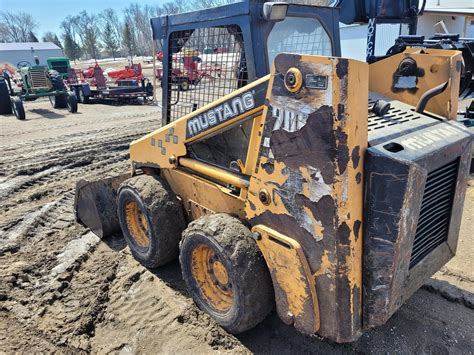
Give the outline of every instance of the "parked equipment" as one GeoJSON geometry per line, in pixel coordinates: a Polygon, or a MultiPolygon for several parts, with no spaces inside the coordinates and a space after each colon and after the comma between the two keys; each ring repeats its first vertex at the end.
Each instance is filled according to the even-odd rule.
{"type": "Polygon", "coordinates": [[[34,65],[26,61],[18,63],[18,71],[20,75],[19,86],[19,91],[15,91],[10,74],[5,70],[0,81],[0,114],[9,114],[14,113],[17,119],[24,120],[26,117],[23,102],[36,100],[41,97],[48,97],[51,103],[54,108],[67,108],[69,112],[73,113],[77,112],[77,99],[74,93],[68,90],[65,86],[61,76],[56,70],[48,70],[47,66],[39,65],[38,62],[34,65]]]}
{"type": "Polygon", "coordinates": [[[466,128],[454,121],[458,100],[459,72],[455,70],[462,60],[458,51],[413,48],[370,65],[355,60],[340,58],[338,8],[249,1],[191,13],[164,16],[151,20],[154,39],[163,42],[163,127],[131,143],[130,149],[130,174],[90,182],[80,181],[76,187],[76,218],[101,237],[122,232],[135,258],[147,267],[157,267],[179,257],[185,283],[196,304],[230,332],[239,333],[256,326],[275,305],[281,320],[307,334],[317,333],[339,343],[356,340],[364,330],[383,324],[432,275],[455,255],[468,174],[472,136],[466,128]],[[221,66],[224,74],[212,80],[204,77],[196,87],[186,92],[173,89],[173,69],[179,64],[171,59],[185,48],[202,51],[212,43],[223,50],[206,59],[221,66]],[[438,70],[429,70],[435,62],[438,70]]]}
{"type": "Polygon", "coordinates": [[[69,59],[65,57],[56,57],[47,59],[49,68],[57,70],[61,74],[67,85],[71,90],[75,92],[80,103],[87,104],[91,102],[91,99],[110,100],[118,102],[125,102],[141,98],[146,100],[153,96],[153,86],[143,75],[141,71],[141,65],[134,65],[122,71],[113,71],[108,73],[111,77],[115,79],[115,85],[109,85],[102,69],[98,64],[85,70],[75,69],[71,68],[69,59]]]}
{"type": "Polygon", "coordinates": [[[134,81],[137,83],[139,83],[141,79],[145,78],[143,74],[141,64],[139,63],[133,63],[130,65],[125,67],[125,69],[119,70],[108,71],[107,73],[109,77],[115,79],[116,81],[123,80],[129,80],[134,81]]]}
{"type": "MultiPolygon", "coordinates": [[[[203,64],[199,51],[191,49],[184,48],[181,52],[173,56],[172,60],[175,64],[171,74],[171,84],[177,86],[178,90],[183,91],[188,91],[191,85],[194,86],[198,85],[203,78],[213,79],[221,76],[223,71],[220,65],[212,62],[203,64]]],[[[163,72],[162,68],[157,68],[155,75],[161,81],[163,78],[163,72]]]]}

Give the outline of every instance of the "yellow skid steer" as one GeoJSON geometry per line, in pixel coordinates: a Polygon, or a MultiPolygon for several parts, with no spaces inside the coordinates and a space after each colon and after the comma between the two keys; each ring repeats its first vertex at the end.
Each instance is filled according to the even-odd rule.
{"type": "Polygon", "coordinates": [[[258,325],[275,305],[280,319],[307,334],[317,333],[339,343],[356,340],[364,330],[382,324],[434,273],[455,255],[470,160],[471,134],[453,119],[457,108],[461,59],[460,52],[413,48],[372,64],[340,57],[337,8],[279,3],[244,2],[199,12],[152,18],[153,38],[163,42],[163,126],[130,144],[130,174],[96,182],[80,182],[77,187],[76,218],[102,237],[121,230],[135,258],[147,267],[157,267],[179,257],[184,281],[197,305],[231,333],[240,333],[258,325]],[[198,70],[202,78],[182,91],[182,81],[195,75],[198,70]]]}

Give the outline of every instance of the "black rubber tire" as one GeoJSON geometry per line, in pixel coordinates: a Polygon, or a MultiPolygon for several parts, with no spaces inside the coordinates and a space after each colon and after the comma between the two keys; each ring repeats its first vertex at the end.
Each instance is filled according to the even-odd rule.
{"type": "MultiPolygon", "coordinates": [[[[49,70],[49,74],[51,82],[52,82],[53,90],[57,91],[58,90],[65,91],[66,89],[63,78],[60,75],[57,71],[53,70],[49,70]]],[[[62,95],[57,95],[54,97],[50,96],[50,101],[54,108],[67,108],[67,95],[61,94],[62,95]]]]}
{"type": "Polygon", "coordinates": [[[0,76],[0,114],[12,114],[12,108],[11,103],[10,94],[7,82],[4,78],[0,76]]]}
{"type": "Polygon", "coordinates": [[[78,101],[76,95],[72,92],[68,92],[67,97],[67,107],[68,111],[72,113],[76,113],[78,110],[78,101]]]}
{"type": "Polygon", "coordinates": [[[23,102],[20,98],[16,97],[11,97],[11,106],[12,110],[15,115],[17,119],[21,120],[25,120],[26,116],[24,108],[23,102]]]}
{"type": "Polygon", "coordinates": [[[79,103],[84,104],[89,104],[90,102],[90,97],[84,94],[84,92],[83,88],[79,87],[77,87],[76,90],[76,95],[79,103]]]}
{"type": "Polygon", "coordinates": [[[50,102],[54,109],[55,108],[67,108],[67,95],[61,94],[60,95],[50,96],[49,95],[50,102]]]}
{"type": "Polygon", "coordinates": [[[265,318],[274,306],[274,292],[270,275],[263,257],[256,243],[252,238],[250,230],[238,219],[226,214],[220,213],[202,217],[192,222],[184,232],[180,245],[180,260],[183,277],[190,294],[199,308],[209,314],[218,324],[231,333],[237,334],[253,328],[265,318]],[[217,312],[214,308],[207,303],[192,273],[192,253],[195,248],[203,244],[211,248],[225,267],[227,271],[234,295],[231,308],[224,313],[217,312]]]}
{"type": "Polygon", "coordinates": [[[157,267],[165,264],[177,258],[179,251],[179,243],[183,229],[186,225],[181,201],[178,199],[169,186],[166,181],[157,176],[145,175],[140,175],[127,180],[123,182],[118,191],[118,215],[121,228],[126,241],[134,257],[143,265],[149,268],[157,267]],[[127,226],[125,215],[125,206],[128,201],[135,201],[147,219],[149,230],[148,237],[149,241],[149,245],[147,249],[142,248],[136,243],[127,226]]]}

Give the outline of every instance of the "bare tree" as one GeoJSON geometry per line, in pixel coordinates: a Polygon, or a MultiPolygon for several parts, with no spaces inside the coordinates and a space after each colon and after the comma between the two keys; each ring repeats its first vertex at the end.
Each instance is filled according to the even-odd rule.
{"type": "Polygon", "coordinates": [[[122,38],[123,26],[121,22],[120,22],[117,14],[115,10],[111,8],[109,8],[102,11],[99,15],[99,17],[101,21],[101,27],[105,29],[106,25],[109,23],[112,29],[112,35],[117,42],[120,43],[122,42],[122,38]]]}
{"type": "Polygon", "coordinates": [[[105,50],[108,51],[109,54],[113,56],[114,60],[115,60],[117,52],[119,48],[119,43],[113,30],[112,25],[108,22],[107,22],[104,28],[102,35],[102,42],[103,40],[105,50]]]}
{"type": "Polygon", "coordinates": [[[55,33],[48,31],[43,35],[42,40],[44,42],[51,42],[57,45],[58,47],[63,48],[63,46],[58,37],[55,33]]]}
{"type": "Polygon", "coordinates": [[[200,9],[208,8],[212,7],[219,6],[227,4],[237,2],[234,0],[195,0],[194,3],[195,8],[200,9]]]}
{"type": "Polygon", "coordinates": [[[0,37],[6,42],[28,42],[30,37],[30,33],[34,35],[34,31],[37,27],[37,23],[30,14],[22,12],[13,13],[2,11],[0,14],[0,37]]]}
{"type": "Polygon", "coordinates": [[[124,25],[123,36],[123,45],[127,53],[130,57],[132,59],[136,49],[136,45],[134,37],[132,32],[131,27],[127,21],[124,25]]]}

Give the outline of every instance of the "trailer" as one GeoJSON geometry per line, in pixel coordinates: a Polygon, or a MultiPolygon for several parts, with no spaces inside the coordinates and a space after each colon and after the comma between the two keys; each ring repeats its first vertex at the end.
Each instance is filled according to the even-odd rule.
{"type": "Polygon", "coordinates": [[[141,74],[137,75],[129,75],[136,73],[137,66],[132,66],[132,69],[126,68],[122,71],[117,71],[113,73],[124,73],[117,76],[114,85],[109,85],[104,75],[102,68],[97,64],[85,70],[71,68],[69,59],[64,57],[48,58],[48,66],[58,71],[63,77],[68,88],[75,93],[80,103],[87,104],[95,100],[101,100],[114,101],[118,103],[125,103],[138,100],[146,101],[153,98],[153,86],[150,81],[141,74]]]}

